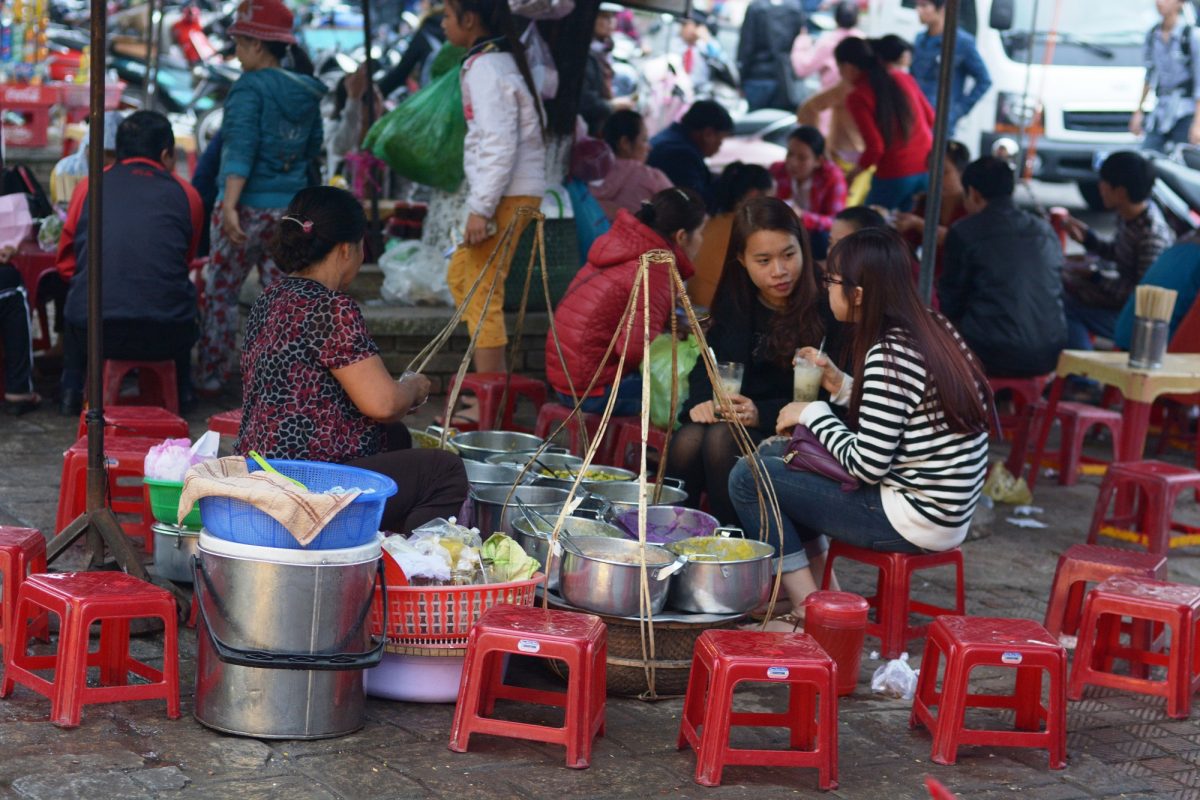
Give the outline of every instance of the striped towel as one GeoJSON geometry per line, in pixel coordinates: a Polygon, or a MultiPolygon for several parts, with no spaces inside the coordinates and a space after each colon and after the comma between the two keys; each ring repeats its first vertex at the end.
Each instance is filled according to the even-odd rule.
{"type": "Polygon", "coordinates": [[[287,478],[263,471],[249,472],[245,457],[232,456],[206,461],[193,466],[186,473],[178,510],[180,524],[200,498],[214,496],[228,497],[250,504],[275,519],[289,531],[303,547],[312,541],[334,517],[361,493],[355,489],[346,494],[323,494],[306,491],[287,478]]]}

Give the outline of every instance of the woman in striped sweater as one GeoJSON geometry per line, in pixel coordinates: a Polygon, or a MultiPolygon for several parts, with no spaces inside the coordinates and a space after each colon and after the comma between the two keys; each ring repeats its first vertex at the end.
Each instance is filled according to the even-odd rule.
{"type": "MultiPolygon", "coordinates": [[[[787,441],[778,438],[760,449],[760,464],[769,476],[778,496],[783,528],[783,584],[794,609],[799,609],[824,569],[821,536],[876,550],[911,553],[952,549],[964,540],[986,472],[990,395],[981,366],[949,323],[922,304],[911,281],[911,252],[903,240],[891,229],[863,229],[842,239],[831,251],[824,279],[835,318],[853,324],[849,375],[822,357],[823,383],[834,405],[847,407],[846,422],[824,401],[788,404],[778,413],[777,432],[785,434],[798,424],[807,426],[861,487],[844,493],[837,482],[815,473],[790,469],[783,459],[787,441]],[[804,567],[806,546],[811,568],[804,567]]],[[[758,490],[744,458],[730,476],[730,494],[747,535],[755,536],[774,523],[760,516],[758,490]]],[[[781,620],[790,627],[800,620],[786,615],[781,620]]],[[[818,354],[808,349],[800,354],[814,360],[818,354]]],[[[778,531],[770,530],[769,541],[778,541],[778,531]]]]}

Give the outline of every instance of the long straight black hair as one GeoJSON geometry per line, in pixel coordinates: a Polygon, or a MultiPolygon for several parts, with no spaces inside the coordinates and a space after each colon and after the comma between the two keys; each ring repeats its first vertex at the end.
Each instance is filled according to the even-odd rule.
{"type": "MultiPolygon", "coordinates": [[[[540,95],[532,76],[524,46],[517,35],[508,0],[446,0],[446,13],[454,14],[456,19],[460,20],[464,14],[473,13],[477,15],[483,28],[490,37],[501,37],[505,39],[526,86],[531,95],[538,113],[539,124],[544,136],[546,131],[546,118],[540,95]]],[[[529,24],[536,25],[532,20],[529,24]]]]}
{"type": "Polygon", "coordinates": [[[891,74],[886,64],[880,59],[866,40],[854,36],[842,40],[833,51],[836,63],[852,65],[864,73],[875,95],[876,101],[875,122],[886,145],[890,146],[895,140],[906,141],[911,133],[914,119],[914,112],[906,95],[891,74]]]}

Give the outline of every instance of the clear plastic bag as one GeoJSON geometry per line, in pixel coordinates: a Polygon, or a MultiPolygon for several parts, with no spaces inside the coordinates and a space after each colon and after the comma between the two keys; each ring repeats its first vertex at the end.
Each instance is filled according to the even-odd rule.
{"type": "Polygon", "coordinates": [[[454,306],[448,287],[446,276],[446,260],[435,248],[418,241],[398,240],[379,258],[379,266],[384,275],[380,296],[386,301],[403,305],[454,306]]]}
{"type": "Polygon", "coordinates": [[[904,652],[898,659],[890,660],[876,669],[871,679],[871,689],[875,693],[898,699],[911,700],[915,693],[919,673],[908,665],[908,653],[904,652]]]}

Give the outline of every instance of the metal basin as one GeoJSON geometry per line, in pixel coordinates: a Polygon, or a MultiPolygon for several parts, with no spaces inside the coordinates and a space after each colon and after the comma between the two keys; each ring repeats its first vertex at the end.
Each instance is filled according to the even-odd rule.
{"type": "Polygon", "coordinates": [[[474,513],[474,522],[485,538],[495,532],[502,532],[511,536],[515,535],[514,521],[524,517],[516,502],[518,498],[530,508],[553,520],[567,502],[568,491],[550,487],[520,486],[513,493],[513,497],[504,504],[512,487],[492,487],[471,491],[471,497],[474,513]]]}
{"type": "Polygon", "coordinates": [[[159,577],[178,583],[192,583],[193,577],[191,558],[198,553],[199,531],[180,526],[160,523],[150,526],[154,536],[154,573],[159,577]]]}
{"type": "MultiPolygon", "coordinates": [[[[639,483],[635,480],[630,481],[621,481],[597,482],[588,488],[590,493],[603,498],[611,504],[611,514],[615,516],[627,511],[638,509],[639,483]]],[[[655,503],[653,484],[647,484],[647,502],[657,505],[679,506],[686,501],[687,495],[679,481],[671,481],[674,485],[663,485],[657,503],[655,503]]]]}
{"type": "MultiPolygon", "coordinates": [[[[574,456],[553,454],[547,454],[538,458],[541,465],[553,470],[567,470],[573,474],[568,478],[543,475],[537,464],[530,470],[537,472],[536,485],[570,489],[574,484],[574,474],[582,468],[583,459],[574,456]]],[[[616,467],[592,464],[580,486],[590,492],[595,487],[616,482],[636,481],[637,473],[629,470],[616,467]],[[603,479],[590,477],[600,472],[617,477],[603,479]]]]}
{"type": "Polygon", "coordinates": [[[522,452],[529,453],[537,451],[545,441],[529,434],[503,431],[472,431],[455,435],[450,440],[463,458],[476,461],[486,461],[489,456],[522,452]]]}
{"type": "MultiPolygon", "coordinates": [[[[638,543],[623,539],[599,537],[581,537],[575,540],[585,555],[564,551],[559,570],[559,586],[562,596],[571,605],[598,613],[619,616],[640,616],[640,598],[642,546],[638,543]]],[[[651,613],[660,613],[665,606],[670,586],[672,566],[676,564],[676,556],[661,547],[646,545],[645,556],[648,573],[651,613]]]]}
{"type": "MultiPolygon", "coordinates": [[[[516,539],[525,552],[539,561],[548,577],[548,585],[552,590],[558,587],[558,557],[551,558],[549,552],[549,536],[553,530],[556,517],[547,517],[548,522],[535,518],[531,521],[523,518],[519,513],[513,524],[516,539]]],[[[602,521],[572,516],[565,520],[564,527],[575,537],[623,538],[621,532],[617,527],[602,521]]]]}
{"type": "Polygon", "coordinates": [[[686,566],[673,577],[668,601],[673,608],[688,612],[719,614],[748,612],[767,600],[772,582],[772,560],[775,550],[772,545],[755,540],[735,540],[722,537],[696,537],[667,545],[668,550],[677,554],[689,542],[738,542],[738,548],[745,544],[752,552],[752,558],[735,560],[712,560],[694,555],[680,555],[686,562],[686,566]]]}
{"type": "Polygon", "coordinates": [[[470,460],[463,460],[470,486],[474,489],[483,489],[493,487],[510,487],[521,480],[521,468],[512,465],[487,463],[470,460]]]}

